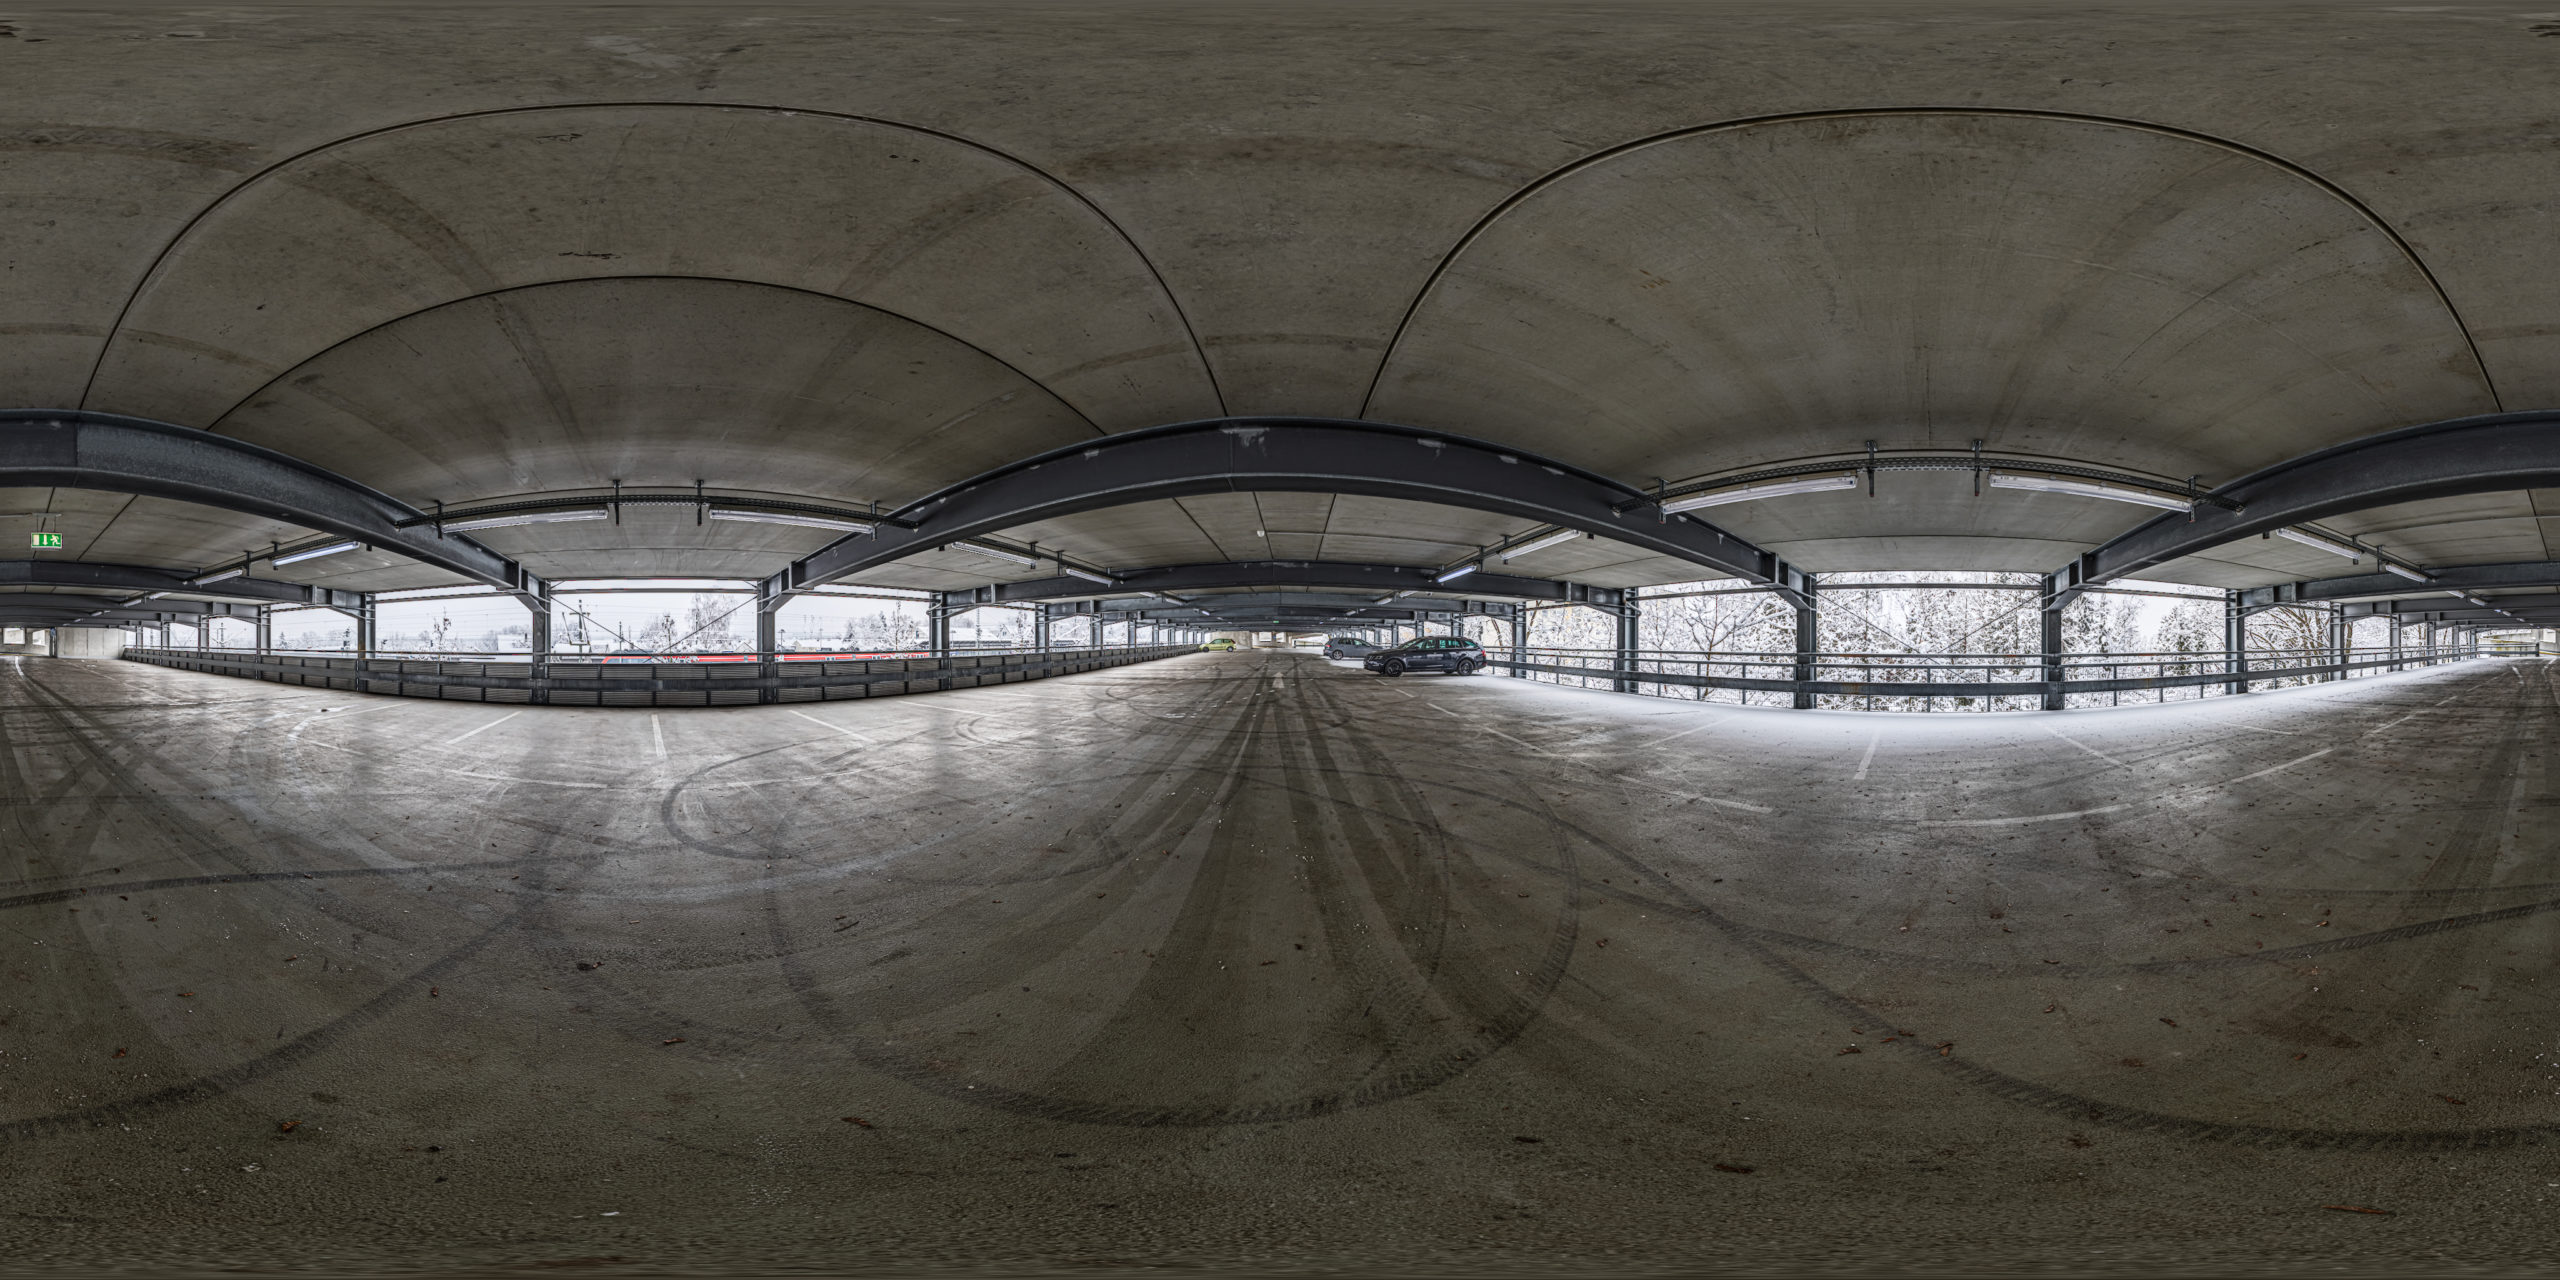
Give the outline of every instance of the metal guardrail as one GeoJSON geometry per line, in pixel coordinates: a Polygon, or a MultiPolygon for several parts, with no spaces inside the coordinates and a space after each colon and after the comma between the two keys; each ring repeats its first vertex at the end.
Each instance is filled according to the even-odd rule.
{"type": "Polygon", "coordinates": [[[592,706],[706,706],[809,702],[899,695],[1031,680],[1145,662],[1197,651],[1196,644],[1116,649],[977,651],[938,656],[765,662],[749,654],[734,662],[682,661],[640,664],[554,657],[536,663],[528,654],[476,659],[452,655],[369,657],[183,649],[128,648],[125,659],[172,668],[354,692],[486,702],[592,706]]]}
{"type": "Polygon", "coordinates": [[[1960,708],[2004,698],[2038,699],[2057,692],[2068,697],[2198,689],[2200,694],[2279,682],[2305,682],[2417,668],[2478,657],[2478,651],[2354,650],[2345,655],[2319,650],[2250,651],[2244,669],[2234,670],[2229,653],[2067,654],[2056,657],[2064,679],[2044,680],[2048,660],[2036,655],[2000,654],[1891,655],[1814,654],[1805,662],[1796,654],[1635,651],[1624,657],[1609,650],[1526,650],[1519,659],[1488,649],[1487,666],[1521,676],[1647,693],[1644,688],[1718,690],[1854,699],[1918,700],[1927,711],[1942,697],[1960,708]],[[1794,678],[1800,665],[1813,671],[1813,679],[1794,678]]]}

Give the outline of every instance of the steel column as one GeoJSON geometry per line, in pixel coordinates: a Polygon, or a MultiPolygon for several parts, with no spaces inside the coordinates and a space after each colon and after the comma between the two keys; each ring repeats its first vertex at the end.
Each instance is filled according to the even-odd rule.
{"type": "Polygon", "coordinates": [[[2243,606],[2241,593],[2227,590],[2225,600],[2224,631],[2227,669],[2234,678],[2225,684],[2227,694],[2246,694],[2249,690],[2247,647],[2247,611],[2243,606]]]}
{"type": "Polygon", "coordinates": [[[2063,658],[2065,610],[2068,602],[2048,593],[2039,609],[2039,646],[2041,677],[2050,687],[2043,695],[2042,708],[2047,711],[2060,711],[2066,708],[2066,696],[2059,685],[2064,678],[2063,658]]]}
{"type": "MultiPolygon", "coordinates": [[[[1795,618],[1795,647],[1794,678],[1801,683],[1815,679],[1819,637],[1818,601],[1813,581],[1808,577],[1799,593],[1794,596],[1795,618]]],[[[1792,706],[1796,709],[1813,709],[1816,695],[1799,688],[1792,696],[1792,706]]]]}
{"type": "Polygon", "coordinates": [[[1639,609],[1630,590],[1625,601],[1615,613],[1613,667],[1617,673],[1613,681],[1614,690],[1624,693],[1636,693],[1639,682],[1636,677],[1637,653],[1640,647],[1640,618],[1639,609]]]}

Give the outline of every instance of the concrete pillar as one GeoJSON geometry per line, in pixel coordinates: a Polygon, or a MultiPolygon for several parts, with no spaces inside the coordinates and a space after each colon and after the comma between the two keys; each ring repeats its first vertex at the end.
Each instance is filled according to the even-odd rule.
{"type": "MultiPolygon", "coordinates": [[[[1795,599],[1795,655],[1793,678],[1800,682],[1813,680],[1816,674],[1815,659],[1818,649],[1818,607],[1812,575],[1807,575],[1802,594],[1795,599]]],[[[1796,709],[1812,709],[1815,704],[1814,694],[1799,688],[1793,695],[1792,706],[1796,709]]]]}
{"type": "Polygon", "coordinates": [[[370,593],[363,595],[361,604],[355,616],[355,645],[357,656],[361,658],[371,657],[378,646],[378,606],[374,596],[370,593]]]}
{"type": "Polygon", "coordinates": [[[255,618],[255,651],[262,656],[272,652],[272,634],[271,613],[268,606],[261,605],[257,607],[255,618]]]}
{"type": "MultiPolygon", "coordinates": [[[[1525,606],[1515,606],[1510,625],[1510,656],[1515,664],[1526,663],[1526,628],[1529,612],[1525,606]]],[[[1528,673],[1516,664],[1509,673],[1515,678],[1528,678],[1528,673]]]]}
{"type": "Polygon", "coordinates": [[[2047,687],[2042,697],[2042,709],[2049,711],[2065,710],[2065,695],[2059,684],[2065,677],[2063,658],[2064,640],[2065,602],[2054,601],[2049,595],[2039,609],[2039,652],[2041,667],[2040,679],[2047,687]]]}
{"type": "Polygon", "coordinates": [[[935,593],[929,606],[929,621],[928,650],[934,657],[948,657],[951,652],[951,616],[949,612],[949,597],[942,593],[935,593]]]}
{"type": "Polygon", "coordinates": [[[1052,649],[1051,628],[1051,620],[1047,610],[1044,606],[1035,610],[1033,619],[1034,623],[1034,647],[1044,655],[1052,649]]]}
{"type": "Polygon", "coordinates": [[[2350,656],[2352,629],[2341,609],[2332,608],[2329,618],[2329,632],[2332,650],[2336,656],[2335,660],[2340,668],[2334,679],[2340,681],[2347,679],[2349,674],[2347,666],[2350,656]]]}

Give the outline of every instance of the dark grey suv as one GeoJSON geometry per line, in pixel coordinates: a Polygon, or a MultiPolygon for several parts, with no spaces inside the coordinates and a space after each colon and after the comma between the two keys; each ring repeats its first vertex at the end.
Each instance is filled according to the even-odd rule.
{"type": "Polygon", "coordinates": [[[1486,664],[1484,651],[1476,641],[1459,637],[1436,636],[1419,638],[1403,645],[1369,654],[1363,660],[1364,667],[1384,675],[1399,676],[1409,671],[1436,671],[1459,675],[1472,675],[1486,664]]]}

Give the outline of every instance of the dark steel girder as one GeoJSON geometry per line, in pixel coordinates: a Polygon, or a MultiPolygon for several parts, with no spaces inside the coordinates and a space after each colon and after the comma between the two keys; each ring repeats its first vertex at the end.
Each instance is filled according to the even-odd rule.
{"type": "Polygon", "coordinates": [[[848,536],[790,565],[765,585],[768,596],[802,591],[940,546],[1038,521],[1147,501],[1225,492],[1294,491],[1395,498],[1498,513],[1586,532],[1744,580],[1799,591],[1805,576],[1774,555],[1700,520],[1616,508],[1647,499],[1638,489],[1559,462],[1450,434],[1357,420],[1273,417],[1214,419],[1124,433],[1050,452],[976,477],[901,508],[871,532],[848,536]]]}
{"type": "Polygon", "coordinates": [[[2429,569],[2430,582],[2422,583],[2388,573],[2356,575],[2306,581],[2245,590],[2241,593],[2244,605],[2254,608],[2285,604],[2318,603],[2438,596],[2449,590],[2488,591],[2560,587],[2560,562],[2544,561],[2429,569]]]}
{"type": "Polygon", "coordinates": [[[43,620],[37,625],[51,625],[92,620],[193,622],[205,616],[255,618],[258,605],[219,601],[211,602],[167,599],[128,603],[111,597],[53,593],[0,593],[0,625],[26,625],[29,620],[43,620]]]}
{"type": "Polygon", "coordinates": [[[1400,615],[1396,613],[1348,615],[1323,611],[1248,611],[1202,615],[1180,610],[1162,610],[1113,616],[1109,621],[1130,620],[1209,629],[1264,629],[1301,628],[1309,630],[1352,629],[1429,621],[1451,615],[1400,615]]]}
{"type": "Polygon", "coordinates": [[[1614,607],[1623,601],[1622,590],[1559,580],[1521,577],[1478,570],[1444,584],[1435,583],[1436,570],[1403,566],[1335,562],[1270,560],[1177,566],[1119,571],[1110,586],[1068,576],[993,585],[945,594],[956,602],[977,605],[1112,596],[1133,592],[1158,591],[1168,593],[1254,587],[1330,589],[1377,592],[1463,592],[1470,595],[1614,607]]]}
{"type": "Polygon", "coordinates": [[[2241,505],[2242,511],[2201,504],[2191,514],[2161,515],[2086,554],[2048,579],[2048,593],[2058,603],[2086,587],[2129,575],[2236,540],[2341,513],[2424,499],[2560,485],[2560,411],[2538,410],[2461,418],[2383,433],[2283,462],[2216,488],[2212,493],[2241,505]]]}
{"type": "Polygon", "coordinates": [[[160,569],[137,566],[67,561],[0,561],[0,588],[23,586],[71,587],[134,592],[174,592],[225,599],[352,610],[362,608],[363,594],[320,587],[244,576],[199,586],[189,586],[186,576],[160,569]]]}
{"type": "Polygon", "coordinates": [[[2530,598],[2511,598],[2493,601],[2497,609],[2484,609],[2459,601],[2440,598],[2365,602],[2344,605],[2340,611],[2345,618],[2392,617],[2406,624],[2430,622],[2486,625],[2496,627],[2560,626],[2560,595],[2530,598]]]}
{"type": "Polygon", "coordinates": [[[0,410],[0,486],[94,489],[177,500],[251,514],[366,543],[514,594],[539,596],[544,584],[517,564],[462,535],[437,536],[430,527],[402,527],[423,514],[383,493],[279,452],[196,429],[121,415],[59,410],[0,410]]]}
{"type": "MultiPolygon", "coordinates": [[[[1272,609],[1337,610],[1355,612],[1377,608],[1393,608],[1414,612],[1438,614],[1457,614],[1481,611],[1486,602],[1412,597],[1387,602],[1368,595],[1311,592],[1248,592],[1178,597],[1170,602],[1144,598],[1116,598],[1099,602],[1103,614],[1171,608],[1193,608],[1229,612],[1272,609]]],[[[1507,611],[1513,607],[1507,603],[1495,607],[1507,611]]]]}

